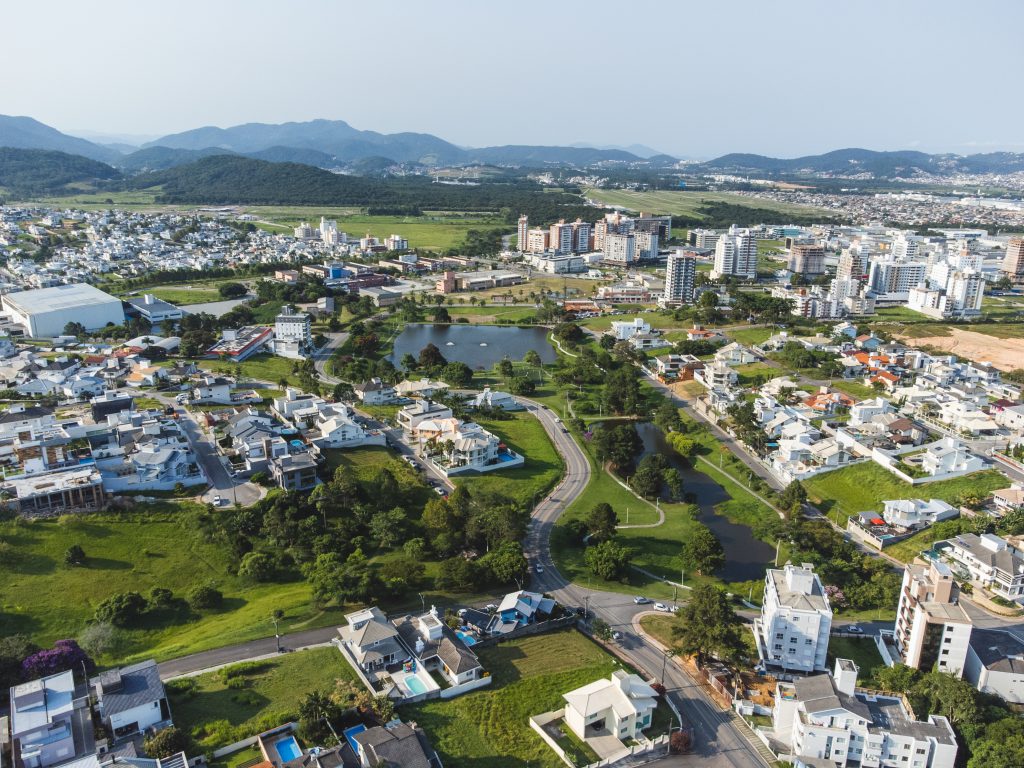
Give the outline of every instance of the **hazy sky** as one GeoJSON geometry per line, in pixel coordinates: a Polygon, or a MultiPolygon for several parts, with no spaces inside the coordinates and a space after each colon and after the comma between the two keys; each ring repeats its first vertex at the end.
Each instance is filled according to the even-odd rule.
{"type": "Polygon", "coordinates": [[[29,115],[63,130],[159,135],[206,125],[340,118],[361,129],[429,132],[461,145],[532,144],[645,144],[677,155],[705,157],[736,151],[792,156],[843,147],[968,152],[1024,148],[1024,102],[1019,91],[1024,59],[1020,38],[1024,6],[1019,0],[758,0],[586,2],[507,0],[385,2],[175,0],[110,2],[31,2],[5,3],[0,61],[0,114],[29,115]]]}

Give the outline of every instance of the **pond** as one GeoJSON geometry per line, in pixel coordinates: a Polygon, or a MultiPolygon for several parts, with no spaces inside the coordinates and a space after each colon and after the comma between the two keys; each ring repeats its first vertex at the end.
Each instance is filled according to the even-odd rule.
{"type": "Polygon", "coordinates": [[[545,364],[555,362],[556,354],[547,337],[548,330],[542,327],[495,326],[464,324],[408,324],[395,340],[392,353],[388,359],[397,366],[406,353],[416,356],[429,343],[433,343],[447,360],[464,362],[475,370],[491,369],[505,357],[515,361],[521,360],[528,351],[535,350],[545,364]]]}
{"type": "Polygon", "coordinates": [[[695,495],[699,511],[697,519],[713,532],[724,548],[725,564],[715,575],[727,582],[737,582],[764,579],[766,566],[773,561],[775,553],[774,547],[754,537],[751,529],[746,525],[735,523],[717,512],[714,507],[729,500],[729,496],[722,487],[709,476],[691,467],[674,452],[665,441],[663,432],[652,423],[639,423],[636,428],[644,444],[644,455],[655,453],[663,456],[682,474],[684,493],[691,493],[695,495]]]}

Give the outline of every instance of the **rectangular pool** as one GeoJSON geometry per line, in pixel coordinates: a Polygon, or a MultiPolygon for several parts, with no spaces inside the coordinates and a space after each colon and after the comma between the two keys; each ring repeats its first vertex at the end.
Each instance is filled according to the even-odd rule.
{"type": "Polygon", "coordinates": [[[457,629],[456,634],[463,643],[467,646],[472,646],[477,642],[476,638],[472,635],[457,629]]]}
{"type": "Polygon", "coordinates": [[[294,736],[289,736],[274,742],[274,747],[282,763],[293,760],[301,756],[302,752],[294,736]]]}
{"type": "Polygon", "coordinates": [[[427,692],[427,687],[419,677],[415,675],[406,675],[403,681],[408,689],[415,695],[423,694],[427,692]]]}
{"type": "Polygon", "coordinates": [[[354,737],[360,733],[366,730],[366,726],[360,723],[359,725],[353,726],[343,731],[343,734],[350,747],[354,753],[359,754],[357,744],[354,737]]]}

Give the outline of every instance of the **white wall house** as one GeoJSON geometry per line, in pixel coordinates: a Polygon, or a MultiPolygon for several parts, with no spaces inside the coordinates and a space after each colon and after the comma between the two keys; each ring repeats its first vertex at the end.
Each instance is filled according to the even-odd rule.
{"type": "Polygon", "coordinates": [[[638,675],[617,670],[607,679],[602,679],[565,694],[565,723],[581,740],[609,734],[621,740],[636,738],[650,725],[654,709],[657,705],[657,692],[638,675]]]}
{"type": "Polygon", "coordinates": [[[883,766],[905,766],[909,768],[954,768],[958,745],[952,727],[944,716],[930,715],[927,721],[916,721],[899,698],[871,694],[856,690],[857,666],[849,659],[837,659],[833,676],[823,674],[778,683],[773,712],[774,737],[787,746],[796,764],[818,767],[830,763],[836,766],[859,766],[863,768],[879,768],[883,766]]]}
{"type": "Polygon", "coordinates": [[[921,468],[928,474],[933,476],[951,473],[968,473],[983,470],[987,465],[986,461],[981,457],[974,454],[962,443],[952,438],[947,437],[928,447],[921,459],[921,468]]]}
{"type": "Polygon", "coordinates": [[[884,507],[882,516],[886,523],[895,527],[907,529],[926,527],[939,521],[959,516],[959,510],[946,502],[939,499],[933,499],[926,501],[922,499],[883,500],[884,507]]]}
{"type": "Polygon", "coordinates": [[[617,340],[622,341],[627,341],[635,335],[646,335],[650,334],[653,327],[642,318],[637,317],[630,321],[613,321],[611,324],[610,334],[617,340]]]}
{"type": "Polygon", "coordinates": [[[832,610],[820,579],[809,563],[797,567],[788,562],[783,569],[769,569],[766,576],[764,599],[760,618],[755,623],[759,652],[764,663],[787,670],[809,672],[826,669],[829,636],[832,622],[832,610]]]}
{"type": "Polygon", "coordinates": [[[149,660],[131,666],[109,670],[90,680],[97,702],[97,711],[115,742],[145,731],[150,728],[163,728],[172,725],[171,712],[155,661],[149,660]]]}
{"type": "Polygon", "coordinates": [[[993,534],[978,534],[966,533],[945,541],[937,542],[933,548],[942,552],[942,556],[953,564],[954,569],[964,570],[971,580],[979,583],[1004,599],[1024,603],[1024,553],[1006,540],[993,534]]]}
{"type": "Polygon", "coordinates": [[[978,628],[972,633],[963,677],[981,692],[997,695],[1011,703],[1024,704],[1024,640],[1009,631],[978,628]]]}

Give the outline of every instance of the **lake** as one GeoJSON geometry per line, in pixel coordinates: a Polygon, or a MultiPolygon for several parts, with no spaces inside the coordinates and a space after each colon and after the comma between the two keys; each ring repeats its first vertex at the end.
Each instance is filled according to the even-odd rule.
{"type": "Polygon", "coordinates": [[[547,338],[548,330],[541,327],[526,327],[461,324],[408,324],[395,340],[389,360],[397,366],[406,353],[418,357],[420,351],[429,343],[433,343],[447,360],[464,362],[474,370],[491,369],[505,357],[515,361],[521,360],[528,351],[535,350],[545,364],[555,362],[556,354],[547,338]]]}
{"type": "Polygon", "coordinates": [[[726,564],[715,574],[725,582],[737,582],[764,579],[766,566],[774,560],[775,548],[755,537],[747,525],[735,523],[714,510],[715,505],[728,501],[730,497],[719,484],[707,475],[691,467],[675,453],[665,441],[663,432],[652,423],[638,423],[636,428],[643,442],[645,455],[655,453],[664,456],[672,466],[678,469],[683,478],[683,493],[694,493],[699,511],[697,519],[711,530],[723,546],[726,564]]]}

